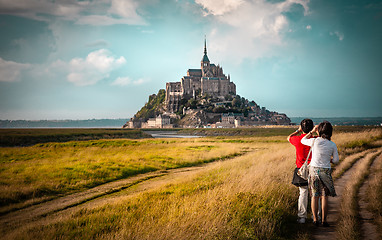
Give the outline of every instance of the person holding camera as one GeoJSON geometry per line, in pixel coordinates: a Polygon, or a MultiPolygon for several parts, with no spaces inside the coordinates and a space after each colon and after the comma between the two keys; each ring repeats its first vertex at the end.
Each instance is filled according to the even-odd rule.
{"type": "Polygon", "coordinates": [[[306,146],[312,148],[312,156],[309,168],[308,186],[311,192],[311,205],[313,216],[313,223],[317,226],[319,226],[318,215],[318,203],[321,199],[322,217],[322,225],[327,228],[329,225],[327,221],[328,209],[328,196],[336,196],[333,180],[331,175],[332,171],[331,167],[331,163],[338,163],[339,159],[337,147],[335,143],[331,141],[331,139],[333,128],[330,122],[325,121],[316,126],[301,139],[301,143],[306,146]],[[317,133],[318,137],[314,139],[310,138],[313,133],[317,133]]]}
{"type": "MultiPolygon", "coordinates": [[[[293,133],[288,136],[287,140],[295,147],[296,151],[296,168],[299,169],[303,165],[307,158],[311,147],[305,145],[301,143],[301,139],[307,135],[314,127],[313,120],[309,119],[302,120],[298,129],[293,133]]],[[[302,224],[306,222],[307,215],[308,195],[308,183],[306,180],[305,184],[299,185],[298,211],[298,223],[302,223],[302,224]]],[[[308,164],[312,158],[308,157],[308,164]]]]}

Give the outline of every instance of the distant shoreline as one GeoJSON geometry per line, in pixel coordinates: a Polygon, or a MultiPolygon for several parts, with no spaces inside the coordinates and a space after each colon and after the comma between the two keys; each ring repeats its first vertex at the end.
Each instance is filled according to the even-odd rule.
{"type": "MultiPolygon", "coordinates": [[[[121,128],[130,119],[126,118],[127,119],[99,119],[77,120],[0,120],[0,128],[6,129],[7,128],[121,128]]],[[[325,120],[330,121],[333,125],[344,126],[382,126],[382,117],[330,117],[326,118],[322,117],[320,118],[311,118],[316,124],[325,120]]],[[[305,118],[310,118],[308,117],[290,117],[292,123],[298,124],[305,118]]]]}

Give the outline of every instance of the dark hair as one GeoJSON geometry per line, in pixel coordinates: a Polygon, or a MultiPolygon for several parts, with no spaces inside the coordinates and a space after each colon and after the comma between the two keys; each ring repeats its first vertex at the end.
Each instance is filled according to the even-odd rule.
{"type": "Polygon", "coordinates": [[[300,123],[302,129],[304,133],[306,133],[310,132],[313,128],[313,121],[310,119],[305,119],[301,121],[301,125],[300,123]]]}
{"type": "Polygon", "coordinates": [[[319,136],[326,139],[331,140],[331,139],[333,128],[330,122],[326,121],[320,123],[318,127],[319,136]]]}

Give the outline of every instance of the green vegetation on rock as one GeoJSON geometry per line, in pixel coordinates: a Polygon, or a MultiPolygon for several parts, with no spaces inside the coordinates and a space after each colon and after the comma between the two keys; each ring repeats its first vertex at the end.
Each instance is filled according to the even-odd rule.
{"type": "Polygon", "coordinates": [[[135,114],[135,118],[138,119],[142,119],[146,121],[150,118],[155,118],[158,114],[162,113],[163,104],[165,100],[166,92],[164,89],[160,89],[157,94],[153,94],[149,96],[149,101],[135,114]]]}

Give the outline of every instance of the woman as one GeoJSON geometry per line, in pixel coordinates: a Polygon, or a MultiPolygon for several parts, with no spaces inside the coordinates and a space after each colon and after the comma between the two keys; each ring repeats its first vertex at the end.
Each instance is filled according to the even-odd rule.
{"type": "Polygon", "coordinates": [[[331,163],[338,163],[339,161],[337,146],[331,139],[333,129],[331,124],[325,120],[317,126],[300,140],[302,144],[312,147],[312,158],[309,167],[309,177],[308,181],[311,194],[311,204],[314,224],[318,227],[319,223],[317,220],[318,204],[318,200],[321,199],[322,211],[322,222],[323,226],[327,227],[330,225],[326,222],[328,211],[328,196],[336,196],[336,194],[331,174],[331,163]],[[318,135],[318,137],[309,139],[315,131],[318,135]]]}

